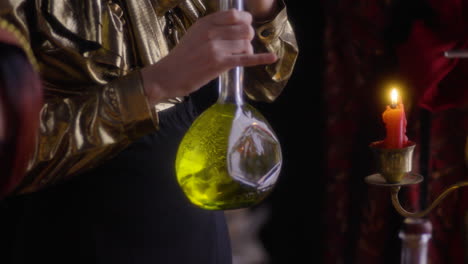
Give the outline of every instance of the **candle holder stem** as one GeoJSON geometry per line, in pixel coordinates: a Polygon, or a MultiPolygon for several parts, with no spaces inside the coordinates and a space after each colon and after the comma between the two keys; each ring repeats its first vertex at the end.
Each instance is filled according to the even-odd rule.
{"type": "Polygon", "coordinates": [[[439,195],[429,207],[422,211],[418,212],[409,212],[404,209],[401,205],[399,201],[398,194],[401,187],[399,186],[395,187],[391,187],[391,197],[392,203],[397,212],[404,217],[411,218],[420,218],[425,216],[433,210],[446,196],[459,188],[463,187],[468,186],[468,181],[464,181],[452,185],[446,189],[443,193],[439,195]]]}

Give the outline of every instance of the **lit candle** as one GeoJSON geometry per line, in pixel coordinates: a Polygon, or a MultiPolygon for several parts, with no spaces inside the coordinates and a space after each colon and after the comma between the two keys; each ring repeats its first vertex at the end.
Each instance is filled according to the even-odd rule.
{"type": "Polygon", "coordinates": [[[402,148],[406,145],[407,141],[406,130],[407,121],[405,116],[404,105],[399,98],[397,89],[392,89],[391,94],[391,105],[387,106],[387,107],[383,114],[383,121],[386,127],[386,137],[384,141],[384,148],[402,148]]]}

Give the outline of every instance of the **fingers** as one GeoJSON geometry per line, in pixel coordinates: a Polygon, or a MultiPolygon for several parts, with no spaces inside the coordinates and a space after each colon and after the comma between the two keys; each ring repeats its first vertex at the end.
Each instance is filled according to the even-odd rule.
{"type": "Polygon", "coordinates": [[[255,34],[254,30],[252,26],[252,17],[249,13],[232,9],[233,10],[223,11],[217,12],[209,15],[203,19],[203,23],[201,23],[201,30],[208,40],[221,39],[247,39],[251,40],[254,38],[255,34]]]}
{"type": "Polygon", "coordinates": [[[252,54],[254,53],[253,48],[249,40],[220,40],[213,44],[218,47],[218,51],[222,54],[232,55],[247,54],[252,54]]]}
{"type": "Polygon", "coordinates": [[[230,56],[225,59],[226,67],[230,68],[238,66],[243,66],[245,67],[261,65],[271,64],[277,61],[278,57],[275,54],[271,53],[260,53],[256,54],[244,54],[234,55],[230,56]]]}
{"type": "Polygon", "coordinates": [[[226,25],[245,24],[252,24],[253,19],[251,14],[247,12],[243,11],[240,11],[233,9],[225,11],[221,11],[208,15],[205,20],[215,25],[219,25],[221,26],[226,25]]]}
{"type": "Polygon", "coordinates": [[[264,64],[269,64],[273,63],[277,60],[277,56],[272,53],[260,53],[254,54],[254,51],[250,41],[245,39],[243,40],[218,40],[209,42],[206,46],[206,52],[204,58],[211,60],[214,65],[218,65],[222,68],[231,68],[237,66],[252,66],[264,64]]]}
{"type": "Polygon", "coordinates": [[[216,26],[206,32],[208,40],[213,40],[217,39],[230,40],[244,39],[251,40],[254,38],[255,34],[253,27],[247,24],[236,24],[238,25],[220,26],[216,26]]]}

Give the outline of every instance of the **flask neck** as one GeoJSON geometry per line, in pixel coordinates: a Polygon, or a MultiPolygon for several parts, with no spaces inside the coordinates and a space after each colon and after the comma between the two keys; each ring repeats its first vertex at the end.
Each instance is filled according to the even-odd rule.
{"type": "Polygon", "coordinates": [[[244,0],[219,0],[219,7],[221,11],[228,10],[234,8],[238,10],[243,10],[244,8],[244,0]]]}
{"type": "Polygon", "coordinates": [[[236,67],[220,75],[219,80],[219,92],[218,103],[231,103],[240,105],[243,104],[243,67],[236,67]]]}
{"type": "MultiPolygon", "coordinates": [[[[243,81],[244,71],[243,67],[236,67],[220,75],[219,80],[219,92],[218,103],[226,103],[243,104],[243,81]]],[[[220,10],[227,10],[232,9],[243,10],[243,0],[219,0],[219,6],[220,10]]]]}

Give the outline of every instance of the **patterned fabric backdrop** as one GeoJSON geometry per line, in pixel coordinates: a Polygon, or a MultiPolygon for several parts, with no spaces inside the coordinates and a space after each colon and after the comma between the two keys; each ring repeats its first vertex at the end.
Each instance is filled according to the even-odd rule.
{"type": "MultiPolygon", "coordinates": [[[[383,139],[385,135],[381,115],[387,102],[387,84],[398,79],[406,92],[404,100],[408,122],[408,137],[417,143],[414,171],[426,174],[424,184],[403,189],[400,198],[405,208],[411,211],[425,207],[450,185],[462,180],[468,180],[465,152],[468,130],[467,99],[455,107],[430,112],[420,104],[420,91],[426,88],[413,89],[411,79],[424,76],[405,76],[399,72],[400,66],[396,52],[398,46],[405,43],[413,22],[437,11],[431,10],[429,5],[423,1],[352,0],[324,1],[325,21],[324,49],[325,55],[325,76],[324,95],[327,119],[326,128],[326,193],[324,201],[327,209],[322,221],[327,227],[322,236],[324,240],[323,263],[356,263],[360,264],[399,263],[400,253],[400,243],[398,232],[403,220],[392,207],[388,190],[369,186],[364,183],[364,177],[375,172],[367,145],[373,141],[383,139]]],[[[430,245],[430,264],[452,263],[466,263],[468,212],[468,190],[460,189],[445,200],[429,217],[433,227],[433,235],[430,245]]],[[[448,5],[456,1],[443,1],[448,5]]],[[[458,89],[468,90],[467,86],[458,89]]]]}
{"type": "MultiPolygon", "coordinates": [[[[423,209],[449,186],[460,180],[468,180],[466,160],[468,127],[468,60],[446,60],[436,43],[441,47],[464,48],[468,37],[463,33],[468,27],[464,14],[468,14],[468,0],[324,0],[316,3],[315,8],[304,8],[304,1],[286,0],[291,17],[297,30],[300,52],[297,66],[288,87],[272,107],[265,111],[279,135],[284,148],[285,164],[277,188],[268,201],[269,217],[259,233],[272,264],[298,263],[351,264],[400,264],[401,242],[398,234],[404,220],[392,206],[388,190],[367,185],[363,179],[376,171],[368,144],[385,137],[385,128],[381,118],[388,101],[388,84],[396,80],[400,83],[408,123],[407,136],[417,144],[414,156],[413,170],[426,177],[421,184],[400,190],[400,200],[405,209],[412,211],[423,209]],[[305,128],[304,122],[312,123],[312,129],[305,128]],[[446,71],[440,72],[436,67],[443,67],[446,71]],[[447,33],[438,38],[437,32],[447,33]],[[320,23],[312,23],[312,17],[320,23]]],[[[462,264],[468,262],[468,187],[452,193],[428,217],[433,226],[429,257],[430,264],[462,264]]]]}

